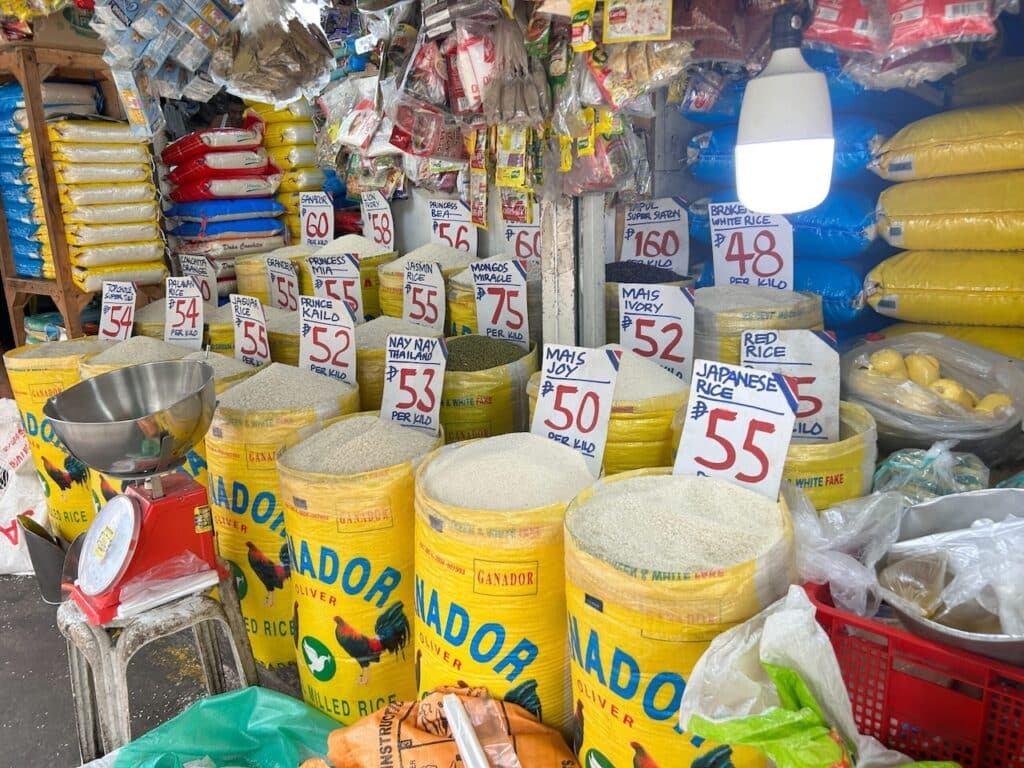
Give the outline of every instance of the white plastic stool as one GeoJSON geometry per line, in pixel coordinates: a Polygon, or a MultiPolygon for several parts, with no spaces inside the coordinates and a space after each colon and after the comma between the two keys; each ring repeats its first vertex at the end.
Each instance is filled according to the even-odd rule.
{"type": "Polygon", "coordinates": [[[124,620],[116,620],[101,626],[90,624],[78,606],[71,600],[62,603],[57,614],[58,627],[67,641],[70,674],[82,762],[88,762],[131,741],[127,666],[136,652],[152,641],[191,628],[208,691],[211,695],[227,691],[216,634],[211,622],[221,622],[230,643],[242,687],[256,684],[257,678],[256,666],[242,618],[234,578],[230,575],[218,584],[220,602],[206,593],[187,596],[124,620]]]}

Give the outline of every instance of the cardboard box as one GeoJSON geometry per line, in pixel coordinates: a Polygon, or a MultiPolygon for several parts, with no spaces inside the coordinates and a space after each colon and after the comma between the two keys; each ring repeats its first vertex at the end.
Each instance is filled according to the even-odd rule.
{"type": "Polygon", "coordinates": [[[32,21],[33,35],[32,44],[41,47],[103,53],[104,44],[89,26],[93,15],[91,11],[82,10],[72,5],[48,16],[36,19],[32,21]]]}

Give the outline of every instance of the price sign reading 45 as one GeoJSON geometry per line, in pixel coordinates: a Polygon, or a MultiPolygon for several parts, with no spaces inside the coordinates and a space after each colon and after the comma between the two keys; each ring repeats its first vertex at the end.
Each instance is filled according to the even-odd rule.
{"type": "Polygon", "coordinates": [[[793,236],[791,223],[782,216],[751,212],[738,202],[709,204],[715,279],[716,285],[748,285],[793,290],[793,236]]]}
{"type": "Polygon", "coordinates": [[[262,305],[256,297],[232,294],[230,298],[232,309],[234,332],[234,344],[235,358],[248,365],[258,367],[270,362],[269,340],[262,305]]]}
{"type": "Polygon", "coordinates": [[[403,292],[403,319],[416,324],[428,327],[440,334],[444,331],[446,297],[443,274],[439,264],[432,262],[409,261],[405,266],[403,292]]]}
{"type": "Polygon", "coordinates": [[[134,316],[136,297],[136,289],[134,283],[118,281],[104,281],[103,286],[99,335],[100,339],[117,340],[124,340],[130,337],[134,320],[134,316]]]}
{"type": "Polygon", "coordinates": [[[693,365],[694,293],[691,287],[623,283],[619,285],[620,339],[623,346],[639,355],[655,361],[684,381],[689,382],[693,365]]]}
{"type": "Polygon", "coordinates": [[[191,277],[168,277],[166,283],[164,341],[197,350],[202,348],[203,320],[204,315],[202,296],[197,282],[191,277]]]}
{"type": "Polygon", "coordinates": [[[295,266],[290,260],[278,258],[266,258],[266,266],[270,306],[289,311],[298,311],[299,283],[295,266]]]}
{"type": "Polygon", "coordinates": [[[193,278],[199,287],[202,300],[210,309],[215,309],[218,304],[217,279],[213,265],[205,256],[197,255],[179,254],[179,261],[182,274],[193,278]]]}
{"type": "Polygon", "coordinates": [[[402,425],[423,430],[435,435],[439,434],[440,426],[439,416],[443,384],[447,360],[447,349],[442,339],[400,335],[388,336],[386,351],[385,377],[380,415],[402,425]]]}
{"type": "Polygon", "coordinates": [[[741,361],[744,366],[781,374],[786,377],[799,402],[792,438],[796,442],[821,443],[837,441],[840,437],[839,403],[840,395],[839,355],[836,337],[831,332],[804,330],[784,330],[780,331],[745,331],[741,338],[741,361]]]}
{"type": "Polygon", "coordinates": [[[527,305],[527,266],[525,261],[481,261],[470,265],[475,286],[476,310],[479,332],[489,337],[508,340],[518,344],[528,350],[530,346],[530,335],[527,305]]]}
{"type": "Polygon", "coordinates": [[[681,198],[671,197],[625,205],[621,255],[621,260],[645,262],[674,271],[678,274],[687,274],[689,265],[689,235],[688,214],[685,202],[681,198]]]}
{"type": "Polygon", "coordinates": [[[699,359],[695,363],[683,431],[674,469],[674,474],[716,477],[747,488],[773,499],[777,498],[797,408],[796,397],[782,375],[699,359]]]}
{"type": "Polygon", "coordinates": [[[354,337],[354,317],[345,301],[329,298],[301,296],[300,303],[301,310],[299,365],[311,371],[337,380],[354,384],[356,380],[356,359],[354,337]]]}
{"type": "Polygon", "coordinates": [[[334,212],[333,201],[331,193],[322,192],[300,192],[300,217],[302,245],[318,248],[323,247],[334,240],[334,212]]]}
{"type": "Polygon", "coordinates": [[[434,242],[475,255],[477,251],[477,231],[472,222],[470,210],[466,203],[459,200],[438,198],[428,200],[432,226],[432,238],[434,242]]]}
{"type": "Polygon", "coordinates": [[[344,301],[349,307],[357,322],[363,322],[364,316],[359,256],[353,253],[328,256],[310,256],[307,261],[312,275],[314,292],[316,296],[344,301]]]}
{"type": "Polygon", "coordinates": [[[393,250],[395,247],[394,222],[390,205],[381,192],[375,190],[361,193],[363,230],[363,236],[380,246],[393,250]]]}
{"type": "Polygon", "coordinates": [[[595,477],[600,476],[620,355],[618,351],[549,344],[544,346],[539,393],[531,427],[532,433],[564,444],[580,452],[595,477]]]}

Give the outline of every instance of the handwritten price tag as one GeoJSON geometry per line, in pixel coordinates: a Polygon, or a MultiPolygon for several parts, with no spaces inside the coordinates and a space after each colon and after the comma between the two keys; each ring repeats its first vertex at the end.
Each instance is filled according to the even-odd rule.
{"type": "Polygon", "coordinates": [[[191,277],[167,277],[166,284],[164,341],[197,350],[202,348],[202,341],[204,316],[202,296],[197,282],[191,277]]]}
{"type": "Polygon", "coordinates": [[[442,270],[436,262],[409,261],[405,267],[404,278],[403,319],[416,324],[426,326],[439,333],[443,333],[445,317],[445,285],[442,270]]]}
{"type": "Polygon", "coordinates": [[[329,256],[310,256],[308,262],[313,280],[314,294],[318,296],[345,301],[357,322],[363,322],[364,315],[359,255],[352,253],[329,256]]]}
{"type": "Polygon", "coordinates": [[[743,366],[784,375],[797,398],[798,406],[792,439],[797,442],[824,443],[837,441],[840,436],[839,409],[840,391],[839,356],[836,338],[831,332],[803,330],[785,330],[781,331],[745,331],[741,338],[741,361],[743,366]]]}
{"type": "Polygon", "coordinates": [[[537,403],[531,426],[532,433],[564,444],[580,452],[595,477],[600,475],[620,357],[619,351],[548,344],[544,349],[541,379],[537,403]]]}
{"type": "Polygon", "coordinates": [[[637,284],[619,284],[620,341],[623,346],[641,356],[652,359],[684,381],[689,381],[692,372],[694,339],[694,292],[692,288],[677,286],[637,284]]]}
{"type": "Polygon", "coordinates": [[[182,274],[193,278],[199,287],[202,299],[209,309],[215,309],[218,305],[217,279],[213,265],[206,257],[194,255],[180,254],[179,259],[182,274]]]}
{"type": "Polygon", "coordinates": [[[783,216],[751,212],[738,202],[709,204],[715,279],[716,285],[748,285],[793,290],[793,237],[791,224],[783,216]]]}
{"type": "Polygon", "coordinates": [[[299,282],[294,263],[287,259],[273,258],[266,258],[268,289],[270,306],[289,311],[294,311],[298,310],[299,282]]]}
{"type": "Polygon", "coordinates": [[[682,275],[687,274],[689,266],[689,235],[688,212],[682,198],[671,197],[625,205],[621,253],[622,260],[643,262],[671,270],[682,275]]]}
{"type": "Polygon", "coordinates": [[[395,249],[394,222],[390,205],[381,192],[375,190],[361,193],[363,230],[363,236],[384,248],[395,249]]]}
{"type": "Polygon", "coordinates": [[[118,281],[105,281],[103,284],[100,322],[99,327],[99,338],[113,340],[125,340],[131,336],[134,318],[136,295],[135,283],[118,281]]]}
{"type": "Polygon", "coordinates": [[[262,305],[256,297],[233,294],[230,297],[234,327],[234,344],[235,358],[248,365],[257,367],[270,362],[270,354],[268,336],[262,305]]]}
{"type": "Polygon", "coordinates": [[[527,261],[484,261],[470,264],[475,287],[477,321],[480,334],[516,343],[528,350],[530,346],[529,323],[527,307],[527,261]]]}
{"type": "Polygon", "coordinates": [[[356,357],[354,338],[354,317],[345,301],[329,298],[301,296],[300,301],[301,314],[300,333],[299,365],[313,372],[344,382],[355,383],[356,357]]]}
{"type": "Polygon", "coordinates": [[[778,495],[782,472],[791,438],[797,405],[796,398],[783,375],[698,359],[695,363],[681,442],[674,466],[674,474],[716,477],[775,499],[778,495]]]}
{"type": "Polygon", "coordinates": [[[332,197],[329,192],[300,192],[300,217],[302,244],[310,247],[319,248],[327,245],[334,240],[334,210],[332,197]]]}
{"type": "Polygon", "coordinates": [[[503,234],[506,241],[506,251],[516,259],[539,259],[541,254],[541,235],[539,205],[534,202],[532,214],[529,224],[508,221],[503,218],[503,234]]]}
{"type": "Polygon", "coordinates": [[[432,238],[434,242],[475,255],[478,247],[477,231],[472,222],[470,210],[466,203],[452,199],[429,199],[429,207],[432,224],[432,238]]]}
{"type": "Polygon", "coordinates": [[[423,430],[438,435],[440,430],[439,412],[447,359],[447,349],[442,339],[400,335],[388,336],[386,351],[385,376],[380,416],[403,425],[423,430]]]}

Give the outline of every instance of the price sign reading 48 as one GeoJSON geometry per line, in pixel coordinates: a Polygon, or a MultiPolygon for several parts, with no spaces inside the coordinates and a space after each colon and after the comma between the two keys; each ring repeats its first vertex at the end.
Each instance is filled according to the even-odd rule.
{"type": "Polygon", "coordinates": [[[329,298],[301,296],[300,303],[301,310],[299,365],[313,372],[344,382],[356,383],[356,360],[354,336],[354,318],[348,306],[344,301],[329,298]]]}
{"type": "Polygon", "coordinates": [[[709,203],[709,215],[711,228],[715,281],[716,285],[748,285],[793,290],[793,237],[791,224],[782,216],[751,212],[738,202],[709,203]]]}
{"type": "Polygon", "coordinates": [[[136,295],[135,283],[119,281],[105,281],[103,285],[99,337],[108,340],[125,340],[131,336],[134,318],[136,295]]]}
{"type": "Polygon", "coordinates": [[[620,256],[622,260],[643,262],[671,270],[679,274],[687,274],[689,264],[689,235],[688,214],[685,202],[680,198],[671,197],[625,205],[624,224],[620,256]]]}
{"type": "Polygon", "coordinates": [[[439,434],[440,426],[439,416],[444,378],[447,360],[447,349],[442,339],[400,335],[395,334],[388,337],[386,351],[384,386],[380,413],[381,417],[409,427],[423,430],[435,435],[439,434]]]}
{"type": "Polygon", "coordinates": [[[232,294],[230,298],[232,309],[234,332],[234,346],[235,358],[250,366],[258,367],[270,362],[269,340],[262,305],[256,297],[232,294]]]}
{"type": "Polygon", "coordinates": [[[684,381],[689,382],[693,363],[694,293],[692,288],[677,286],[623,283],[619,285],[620,341],[623,346],[639,355],[655,361],[684,381]]]}
{"type": "Polygon", "coordinates": [[[168,277],[166,283],[164,341],[197,350],[202,348],[203,320],[204,315],[202,296],[197,282],[191,277],[168,277]]]}
{"type": "Polygon", "coordinates": [[[267,258],[266,263],[268,287],[270,306],[288,311],[298,311],[299,283],[295,266],[290,260],[278,258],[267,258]]]}
{"type": "Polygon", "coordinates": [[[530,346],[530,335],[527,299],[527,270],[526,261],[484,261],[470,264],[476,291],[476,312],[479,331],[482,335],[514,342],[528,350],[530,346]]]}
{"type": "Polygon", "coordinates": [[[328,256],[310,256],[307,261],[312,277],[315,296],[339,300],[345,302],[358,322],[362,322],[364,317],[362,290],[359,257],[355,252],[328,256]]]}
{"type": "Polygon", "coordinates": [[[416,324],[428,327],[439,333],[443,333],[444,329],[446,298],[443,274],[439,264],[432,262],[409,261],[405,267],[403,291],[403,319],[416,324]]]}
{"type": "Polygon", "coordinates": [[[363,230],[363,236],[384,248],[395,249],[394,222],[390,205],[381,192],[375,190],[361,193],[363,230]]]}
{"type": "Polygon", "coordinates": [[[531,426],[532,433],[564,444],[580,452],[596,478],[600,475],[620,357],[620,351],[545,344],[541,370],[542,374],[536,407],[531,426]]]}
{"type": "Polygon", "coordinates": [[[782,375],[699,359],[695,363],[683,431],[674,469],[674,474],[716,477],[776,499],[778,494],[797,409],[796,396],[782,375]]]}

